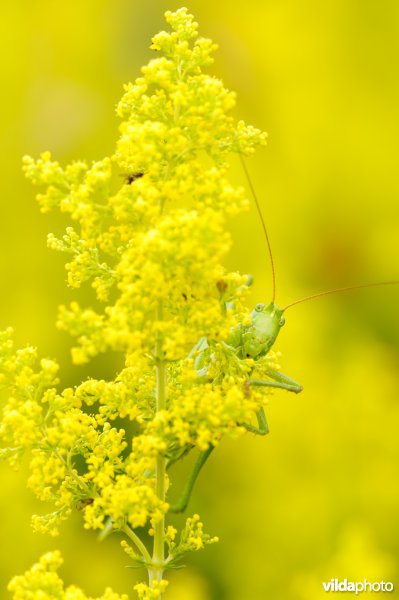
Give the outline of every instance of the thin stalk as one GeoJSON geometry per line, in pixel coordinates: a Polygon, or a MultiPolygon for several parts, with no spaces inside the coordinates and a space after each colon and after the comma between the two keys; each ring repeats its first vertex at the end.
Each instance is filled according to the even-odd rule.
{"type": "MultiPolygon", "coordinates": [[[[153,553],[152,560],[153,568],[149,570],[149,584],[152,585],[153,581],[161,581],[165,564],[165,517],[154,525],[154,534],[153,553]]],[[[166,408],[166,365],[164,355],[162,333],[157,334],[155,353],[156,365],[156,409],[158,413],[166,408]]],[[[156,462],[156,492],[159,499],[163,502],[165,502],[166,491],[165,487],[166,465],[166,459],[159,453],[156,462]]],[[[162,303],[160,302],[158,308],[156,318],[157,321],[162,321],[163,316],[162,303]]]]}
{"type": "Polygon", "coordinates": [[[127,525],[125,525],[122,531],[123,531],[135,545],[141,554],[145,561],[149,564],[151,563],[151,557],[147,549],[144,544],[134,531],[127,525]]]}

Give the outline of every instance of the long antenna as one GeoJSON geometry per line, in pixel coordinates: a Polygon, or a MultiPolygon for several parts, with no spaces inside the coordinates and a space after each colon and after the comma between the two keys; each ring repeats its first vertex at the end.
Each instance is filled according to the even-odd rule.
{"type": "Polygon", "coordinates": [[[270,241],[257,196],[242,154],[240,153],[239,155],[243,168],[247,181],[256,205],[257,211],[261,221],[264,234],[266,239],[271,266],[272,274],[272,303],[276,302],[275,301],[276,291],[276,284],[275,269],[272,251],[270,241]]]}
{"type": "Polygon", "coordinates": [[[285,306],[282,310],[284,311],[293,306],[306,301],[316,298],[328,295],[337,293],[350,291],[364,288],[368,288],[381,286],[388,285],[395,285],[399,284],[399,281],[386,281],[382,282],[367,284],[363,284],[354,286],[346,287],[339,288],[314,294],[308,296],[295,301],[285,306]]]}

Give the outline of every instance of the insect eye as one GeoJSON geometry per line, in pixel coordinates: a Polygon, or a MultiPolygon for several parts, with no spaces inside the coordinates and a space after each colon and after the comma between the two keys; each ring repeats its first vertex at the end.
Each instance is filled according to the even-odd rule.
{"type": "Polygon", "coordinates": [[[260,312],[262,312],[264,310],[265,306],[263,303],[258,303],[255,307],[255,311],[260,312]]]}
{"type": "Polygon", "coordinates": [[[279,321],[279,326],[282,327],[285,323],[285,318],[286,317],[282,316],[279,321]]]}

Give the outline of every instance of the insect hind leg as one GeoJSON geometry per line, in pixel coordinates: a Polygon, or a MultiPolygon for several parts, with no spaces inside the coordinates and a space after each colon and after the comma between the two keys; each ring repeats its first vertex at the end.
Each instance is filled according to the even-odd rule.
{"type": "Polygon", "coordinates": [[[290,377],[278,371],[270,369],[266,373],[267,376],[270,377],[271,381],[267,380],[251,379],[249,380],[249,384],[254,386],[261,387],[267,387],[279,389],[284,389],[292,392],[297,394],[301,392],[303,389],[302,385],[297,382],[290,377]]]}
{"type": "Polygon", "coordinates": [[[269,429],[263,407],[262,406],[256,414],[258,423],[258,427],[247,423],[239,423],[239,425],[243,427],[248,431],[257,435],[263,436],[269,433],[269,429]]]}

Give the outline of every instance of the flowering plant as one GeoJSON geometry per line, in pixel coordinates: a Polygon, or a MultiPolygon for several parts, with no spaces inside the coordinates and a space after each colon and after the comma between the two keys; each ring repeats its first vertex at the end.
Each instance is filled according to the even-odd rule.
{"type": "MultiPolygon", "coordinates": [[[[43,190],[37,197],[43,213],[55,209],[68,214],[72,222],[62,237],[48,236],[49,247],[67,254],[68,285],[74,288],[91,281],[100,310],[82,307],[76,302],[60,307],[58,325],[77,339],[71,355],[75,364],[82,364],[108,349],[124,354],[124,367],[111,382],[89,378],[74,388],[59,389],[57,362],[39,357],[32,346],[14,350],[11,328],[0,334],[0,385],[8,391],[1,412],[1,455],[14,466],[29,453],[31,474],[27,483],[40,500],[53,503],[53,513],[32,517],[34,530],[56,536],[60,524],[76,509],[82,512],[85,529],[99,529],[102,540],[114,530],[125,534],[122,546],[134,564],[147,568],[149,580],[134,587],[141,599],[161,598],[166,587],[165,570],[176,567],[183,554],[218,540],[204,533],[198,514],[188,518],[180,534],[167,520],[171,512],[184,509],[197,476],[211,450],[226,436],[239,436],[266,402],[265,392],[245,385],[249,373],[264,374],[274,361],[270,353],[255,362],[253,356],[238,357],[229,340],[251,322],[245,303],[249,277],[226,271],[222,264],[231,243],[225,228],[226,218],[248,207],[244,190],[233,186],[228,179],[230,153],[248,155],[265,142],[266,134],[231,117],[236,98],[219,80],[201,71],[211,63],[215,44],[199,36],[194,18],[184,8],[164,15],[172,30],[155,35],[151,47],[161,55],[150,61],[134,84],[128,84],[116,111],[122,120],[115,153],[90,165],[79,160],[63,168],[45,151],[38,160],[24,157],[25,175],[43,190]],[[201,453],[181,503],[173,508],[167,500],[174,463],[194,450],[201,453]],[[142,539],[144,527],[153,538],[152,551],[142,539]]],[[[9,586],[15,600],[40,599],[82,600],[88,597],[76,586],[65,587],[56,570],[62,562],[58,551],[44,555],[30,571],[13,579],[9,586]]],[[[101,600],[120,600],[128,598],[107,589],[101,600]]]]}

